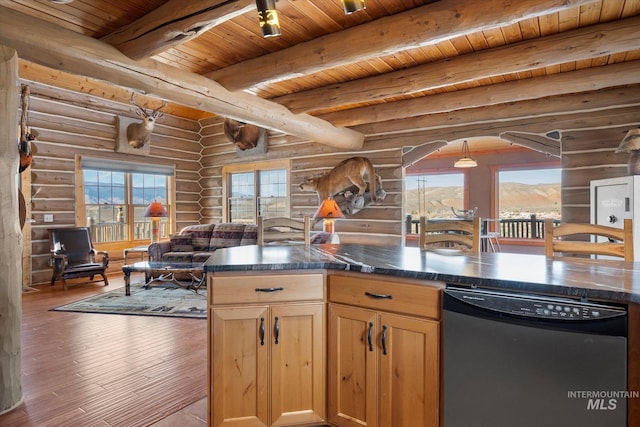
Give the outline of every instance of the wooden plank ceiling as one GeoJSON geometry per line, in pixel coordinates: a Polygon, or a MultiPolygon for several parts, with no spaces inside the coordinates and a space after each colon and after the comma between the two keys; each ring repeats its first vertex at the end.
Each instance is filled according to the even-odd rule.
{"type": "MultiPolygon", "coordinates": [[[[132,60],[151,60],[214,80],[232,94],[243,92],[284,107],[295,117],[312,117],[337,126],[373,134],[385,132],[380,123],[481,106],[640,84],[640,0],[533,0],[508,1],[438,0],[366,0],[366,9],[346,16],[339,0],[278,0],[276,4],[282,33],[279,37],[262,38],[253,0],[121,0],[74,0],[63,5],[51,0],[0,0],[0,6],[115,46],[132,60]],[[475,96],[484,87],[483,97],[475,96]]],[[[31,59],[20,66],[23,77],[127,102],[130,88],[66,74],[64,66],[41,68],[31,59]]],[[[171,113],[197,119],[220,112],[172,100],[171,113]]],[[[254,116],[237,113],[235,118],[275,128],[274,123],[261,123],[254,116]]],[[[343,147],[357,148],[357,142],[343,147]]]]}

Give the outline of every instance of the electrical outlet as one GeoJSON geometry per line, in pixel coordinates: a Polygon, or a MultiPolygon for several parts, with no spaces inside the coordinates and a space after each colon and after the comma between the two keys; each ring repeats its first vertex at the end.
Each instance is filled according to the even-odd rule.
{"type": "Polygon", "coordinates": [[[44,214],[44,221],[45,223],[49,223],[53,222],[53,214],[44,214]]]}

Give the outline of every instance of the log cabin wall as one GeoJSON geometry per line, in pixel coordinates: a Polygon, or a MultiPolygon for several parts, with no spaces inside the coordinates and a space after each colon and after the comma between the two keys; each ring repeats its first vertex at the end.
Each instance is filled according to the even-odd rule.
{"type": "MultiPolygon", "coordinates": [[[[369,206],[346,219],[336,221],[336,231],[340,233],[341,242],[346,243],[400,245],[403,237],[402,203],[403,178],[401,164],[401,146],[379,147],[367,147],[359,151],[339,151],[334,148],[312,143],[292,136],[274,132],[269,132],[267,153],[252,154],[250,150],[238,153],[235,146],[223,133],[222,120],[218,118],[201,120],[203,140],[202,177],[201,184],[203,188],[202,209],[203,222],[219,222],[224,220],[224,198],[222,188],[223,173],[222,168],[226,165],[272,160],[287,158],[291,161],[289,189],[290,193],[291,217],[300,218],[313,215],[319,205],[319,199],[315,192],[304,192],[299,189],[299,185],[305,177],[329,171],[341,161],[349,157],[362,156],[370,159],[381,178],[386,197],[381,204],[369,206]]],[[[321,230],[322,226],[319,222],[314,229],[321,230]]]]}
{"type": "MultiPolygon", "coordinates": [[[[436,114],[429,117],[382,122],[353,127],[366,135],[364,148],[356,152],[343,152],[286,135],[270,133],[267,154],[236,153],[235,146],[223,135],[221,118],[201,119],[204,150],[202,160],[203,222],[220,222],[224,216],[224,204],[222,186],[222,169],[223,165],[287,158],[291,159],[291,216],[297,218],[313,214],[319,202],[315,194],[301,191],[297,187],[305,176],[327,171],[345,158],[353,156],[369,157],[382,178],[387,197],[380,205],[367,207],[350,218],[337,221],[336,226],[342,242],[397,245],[404,243],[404,217],[402,197],[404,173],[401,156],[412,148],[436,141],[453,141],[463,138],[486,137],[499,137],[503,132],[516,131],[542,135],[560,135],[561,164],[564,170],[562,178],[563,216],[564,221],[589,221],[589,182],[593,179],[626,175],[627,155],[613,153],[628,130],[640,125],[640,87],[599,91],[588,95],[562,96],[504,105],[455,111],[449,114],[436,114]],[[606,97],[608,104],[599,103],[598,99],[606,97]]],[[[491,180],[490,171],[487,167],[483,169],[484,176],[474,175],[471,185],[486,190],[491,180]]],[[[544,162],[544,155],[537,151],[529,150],[527,155],[518,157],[519,162],[528,164],[544,162]]],[[[434,169],[442,166],[442,158],[432,160],[434,169]]],[[[429,157],[420,162],[422,167],[429,168],[429,157]]]]}
{"type": "MultiPolygon", "coordinates": [[[[31,253],[31,284],[41,283],[50,281],[48,227],[76,226],[75,179],[75,158],[77,154],[98,158],[175,165],[176,169],[176,229],[200,220],[200,191],[200,126],[198,122],[166,114],[157,121],[151,137],[151,148],[148,156],[124,154],[115,152],[117,131],[116,116],[137,118],[131,105],[113,102],[100,97],[82,94],[23,79],[22,83],[30,86],[29,126],[39,134],[33,143],[34,159],[32,165],[25,173],[30,172],[31,188],[31,199],[26,195],[27,203],[31,202],[31,211],[34,222],[30,223],[31,253]],[[53,223],[43,223],[44,214],[53,214],[53,223]]],[[[110,271],[118,271],[122,264],[122,250],[110,254],[110,271]]]]}

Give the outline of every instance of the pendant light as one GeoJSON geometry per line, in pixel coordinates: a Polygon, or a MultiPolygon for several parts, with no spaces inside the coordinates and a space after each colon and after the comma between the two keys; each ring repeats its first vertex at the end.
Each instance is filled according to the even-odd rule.
{"type": "Polygon", "coordinates": [[[364,0],[342,0],[345,15],[348,15],[355,12],[366,9],[366,8],[364,0]]]}
{"type": "Polygon", "coordinates": [[[466,168],[477,167],[477,162],[469,157],[470,155],[468,146],[468,142],[465,140],[462,147],[462,153],[463,157],[454,163],[454,167],[459,168],[466,168]]]}
{"type": "Polygon", "coordinates": [[[275,5],[275,0],[256,0],[256,4],[258,12],[259,22],[263,37],[267,38],[281,35],[281,33],[278,15],[275,5]]]}

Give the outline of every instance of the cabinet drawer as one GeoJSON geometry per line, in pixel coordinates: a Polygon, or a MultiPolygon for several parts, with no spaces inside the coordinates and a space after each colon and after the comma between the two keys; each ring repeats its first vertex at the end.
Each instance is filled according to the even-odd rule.
{"type": "Polygon", "coordinates": [[[329,289],[329,301],[378,310],[439,319],[441,302],[440,298],[442,286],[435,282],[433,286],[372,279],[361,276],[356,277],[332,275],[328,277],[329,289]]]}
{"type": "Polygon", "coordinates": [[[324,275],[317,274],[252,275],[234,275],[224,276],[213,275],[209,276],[210,292],[210,304],[214,305],[225,304],[259,303],[265,303],[310,300],[324,300],[324,275]]]}

